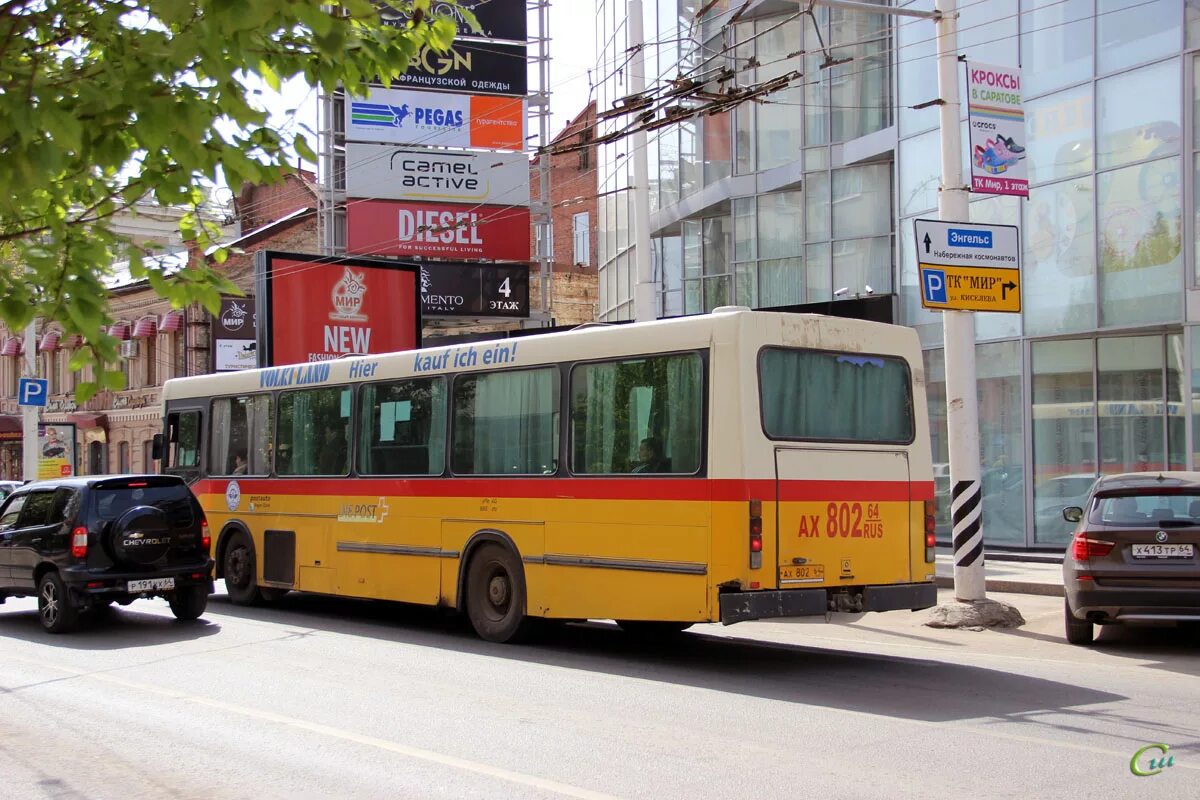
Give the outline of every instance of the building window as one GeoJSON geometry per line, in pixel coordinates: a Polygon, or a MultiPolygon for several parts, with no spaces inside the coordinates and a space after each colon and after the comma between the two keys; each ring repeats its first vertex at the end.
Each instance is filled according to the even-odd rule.
{"type": "Polygon", "coordinates": [[[572,221],[573,225],[573,242],[574,248],[573,263],[577,266],[587,266],[591,264],[590,257],[590,215],[587,211],[573,215],[572,221]]]}
{"type": "Polygon", "coordinates": [[[130,471],[130,447],[128,442],[120,442],[118,448],[118,473],[127,475],[130,471]]]}
{"type": "Polygon", "coordinates": [[[550,223],[544,222],[535,223],[536,242],[535,253],[535,257],[539,259],[553,260],[552,227],[550,223]]]}
{"type": "Polygon", "coordinates": [[[147,387],[152,387],[156,385],[158,372],[157,363],[157,335],[150,335],[144,339],[145,359],[145,380],[143,385],[147,387]]]}

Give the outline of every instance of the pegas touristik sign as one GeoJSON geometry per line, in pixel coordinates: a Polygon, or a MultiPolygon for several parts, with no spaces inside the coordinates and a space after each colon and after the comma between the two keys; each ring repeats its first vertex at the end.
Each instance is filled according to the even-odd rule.
{"type": "Polygon", "coordinates": [[[320,362],[351,355],[377,354],[414,349],[421,345],[421,319],[419,292],[420,271],[416,266],[389,261],[261,251],[255,254],[256,290],[259,323],[257,347],[260,367],[320,362]]]}
{"type": "Polygon", "coordinates": [[[523,98],[459,94],[420,90],[363,86],[345,98],[346,139],[350,141],[505,150],[523,151],[525,145],[525,102],[523,98]]]}
{"type": "Polygon", "coordinates": [[[414,257],[476,260],[527,261],[530,257],[530,211],[526,208],[436,203],[423,203],[383,200],[351,199],[346,206],[347,252],[360,255],[414,257]]]}

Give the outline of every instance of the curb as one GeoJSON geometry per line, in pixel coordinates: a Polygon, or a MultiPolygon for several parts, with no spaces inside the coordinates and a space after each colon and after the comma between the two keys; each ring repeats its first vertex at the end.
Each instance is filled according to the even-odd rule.
{"type": "MultiPolygon", "coordinates": [[[[985,582],[985,590],[991,592],[1064,597],[1063,584],[988,578],[985,582]]],[[[941,588],[953,588],[954,581],[952,576],[945,576],[937,575],[935,581],[937,586],[941,588]]]]}

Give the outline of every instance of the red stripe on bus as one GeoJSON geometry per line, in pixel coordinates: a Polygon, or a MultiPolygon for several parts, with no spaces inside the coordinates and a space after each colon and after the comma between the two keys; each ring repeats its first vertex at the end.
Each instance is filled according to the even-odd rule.
{"type": "MultiPolygon", "coordinates": [[[[637,478],[499,478],[490,479],[472,478],[334,478],[237,479],[242,496],[279,494],[298,495],[445,497],[498,496],[508,498],[611,500],[738,501],[752,499],[775,499],[777,482],[771,479],[637,478]]],[[[797,480],[778,481],[781,501],[808,501],[913,502],[934,499],[934,482],[797,480]]],[[[194,488],[197,494],[224,494],[230,480],[211,478],[196,483],[194,488]]]]}

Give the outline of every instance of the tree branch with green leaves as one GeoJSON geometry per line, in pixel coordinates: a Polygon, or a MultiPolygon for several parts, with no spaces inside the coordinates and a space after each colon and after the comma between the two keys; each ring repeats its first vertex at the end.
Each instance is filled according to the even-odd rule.
{"type": "Polygon", "coordinates": [[[399,76],[423,46],[446,51],[456,31],[453,19],[429,16],[430,0],[390,2],[410,19],[401,28],[386,24],[372,0],[254,0],[14,0],[0,3],[0,184],[8,189],[0,198],[0,320],[16,333],[38,317],[86,341],[71,360],[72,370],[92,364],[97,380],[81,385],[77,396],[82,403],[101,388],[122,389],[121,371],[105,369],[119,360],[117,341],[108,335],[110,292],[106,284],[116,262],[125,263],[132,279],[143,281],[178,308],[198,301],[216,314],[221,294],[238,291],[216,268],[194,264],[171,274],[146,257],[147,251],[113,230],[112,217],[146,201],[187,210],[180,222],[181,237],[202,250],[216,244],[220,231],[201,214],[210,187],[224,185],[236,194],[245,183],[268,184],[283,180],[295,155],[315,163],[314,149],[303,133],[273,129],[251,86],[262,83],[278,91],[284,81],[299,77],[324,91],[399,76]]]}

